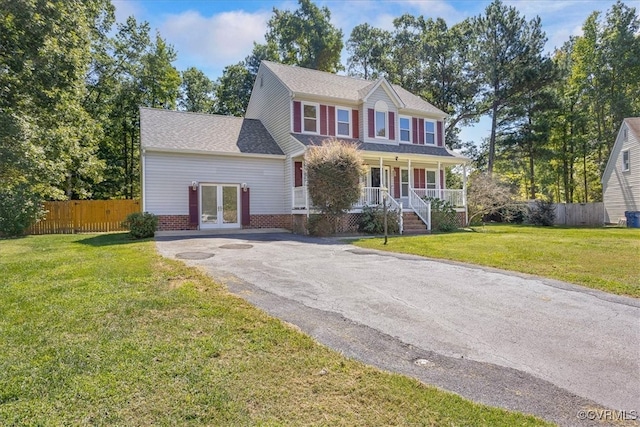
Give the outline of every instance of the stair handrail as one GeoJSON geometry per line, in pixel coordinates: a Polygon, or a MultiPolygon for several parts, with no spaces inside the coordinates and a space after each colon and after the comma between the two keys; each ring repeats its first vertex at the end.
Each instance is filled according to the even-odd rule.
{"type": "Polygon", "coordinates": [[[431,214],[430,210],[431,206],[430,202],[427,202],[422,198],[411,188],[409,190],[409,204],[412,209],[418,216],[427,226],[427,230],[431,231],[431,214]]]}
{"type": "Polygon", "coordinates": [[[399,220],[399,233],[402,234],[403,232],[403,208],[402,204],[397,201],[392,197],[390,195],[388,191],[385,191],[385,199],[388,201],[390,209],[396,210],[398,212],[399,220]]]}

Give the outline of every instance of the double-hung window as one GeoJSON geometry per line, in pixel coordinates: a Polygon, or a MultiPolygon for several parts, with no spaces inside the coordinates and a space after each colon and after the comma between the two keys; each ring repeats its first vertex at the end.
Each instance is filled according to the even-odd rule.
{"type": "Polygon", "coordinates": [[[630,154],[629,150],[626,150],[622,151],[622,171],[627,173],[630,169],[630,154]]]}
{"type": "Polygon", "coordinates": [[[435,144],[435,126],[436,128],[435,122],[425,120],[424,124],[425,136],[425,144],[435,144]]]}
{"type": "Polygon", "coordinates": [[[342,136],[351,137],[351,110],[338,107],[336,108],[337,134],[338,136],[342,136]]]}
{"type": "Polygon", "coordinates": [[[303,128],[304,132],[313,133],[318,133],[318,106],[314,104],[303,103],[303,121],[304,125],[303,128]]]}
{"type": "Polygon", "coordinates": [[[403,142],[411,143],[411,117],[400,116],[399,120],[400,136],[400,141],[403,142]]]}
{"type": "Polygon", "coordinates": [[[426,188],[429,189],[436,189],[436,171],[431,170],[427,170],[426,173],[426,188]]]}

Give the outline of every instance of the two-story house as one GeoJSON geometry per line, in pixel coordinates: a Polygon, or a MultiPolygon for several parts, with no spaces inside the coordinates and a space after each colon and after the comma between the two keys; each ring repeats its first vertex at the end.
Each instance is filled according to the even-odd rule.
{"type": "Polygon", "coordinates": [[[240,228],[278,227],[299,230],[303,228],[308,214],[313,210],[307,195],[304,168],[304,155],[307,148],[331,137],[359,144],[368,172],[362,178],[362,196],[351,213],[356,216],[363,206],[381,203],[383,196],[393,208],[404,210],[405,215],[417,215],[426,231],[430,224],[430,207],[425,197],[444,198],[456,206],[462,222],[466,216],[465,189],[446,189],[445,172],[446,167],[466,164],[468,160],[444,147],[444,113],[419,97],[383,79],[371,81],[264,61],[258,71],[245,118],[141,108],[142,187],[143,210],[159,215],[161,230],[231,227],[240,228]]]}
{"type": "Polygon", "coordinates": [[[604,208],[605,212],[604,223],[617,223],[624,219],[626,211],[640,211],[640,117],[624,118],[621,125],[615,142],[610,154],[602,179],[604,208]]]}

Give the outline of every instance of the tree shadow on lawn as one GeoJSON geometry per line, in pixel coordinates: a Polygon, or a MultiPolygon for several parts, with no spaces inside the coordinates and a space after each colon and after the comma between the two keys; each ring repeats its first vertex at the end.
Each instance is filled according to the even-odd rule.
{"type": "Polygon", "coordinates": [[[77,241],[76,243],[97,247],[129,244],[142,242],[153,239],[135,239],[131,237],[129,233],[123,232],[125,233],[108,233],[102,234],[95,236],[90,237],[77,241]]]}

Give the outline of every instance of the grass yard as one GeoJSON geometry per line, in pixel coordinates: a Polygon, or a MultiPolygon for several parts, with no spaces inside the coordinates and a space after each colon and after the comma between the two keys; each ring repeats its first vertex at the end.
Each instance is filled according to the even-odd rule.
{"type": "Polygon", "coordinates": [[[0,241],[0,425],[264,425],[458,425],[523,426],[545,424],[536,418],[479,405],[399,375],[385,373],[339,355],[229,293],[196,270],[157,256],[153,242],[131,242],[124,234],[39,236],[0,241]]]}
{"type": "Polygon", "coordinates": [[[579,228],[537,227],[518,225],[488,225],[483,229],[478,227],[478,232],[461,232],[420,236],[392,237],[385,247],[382,239],[378,238],[356,240],[353,244],[363,247],[420,255],[427,257],[459,261],[537,275],[569,282],[616,294],[640,297],[640,229],[622,228],[579,228]]]}

